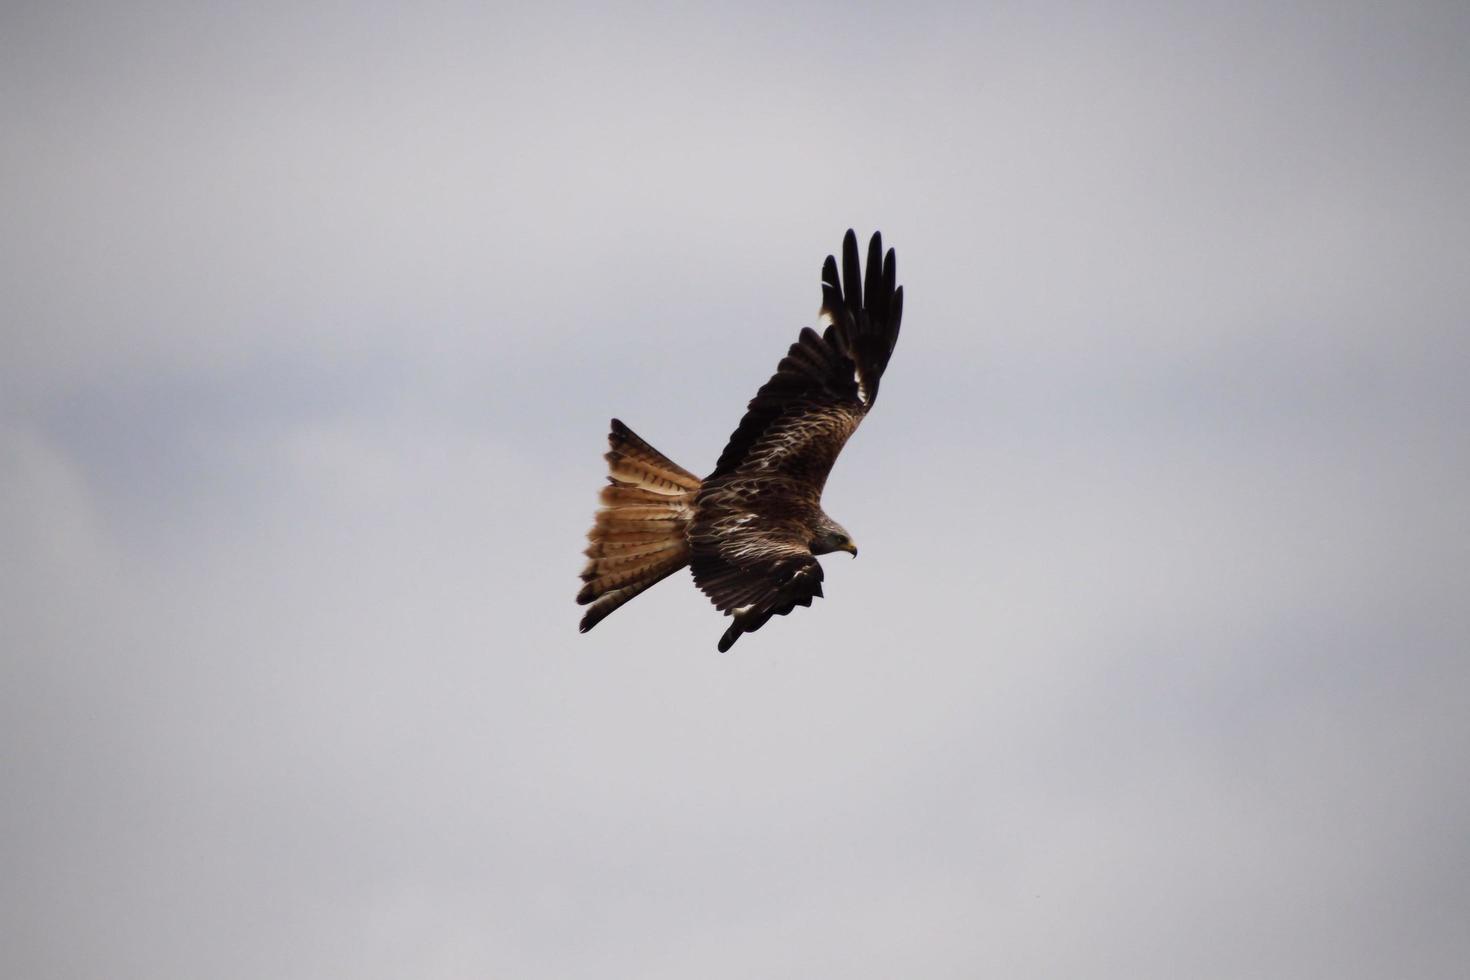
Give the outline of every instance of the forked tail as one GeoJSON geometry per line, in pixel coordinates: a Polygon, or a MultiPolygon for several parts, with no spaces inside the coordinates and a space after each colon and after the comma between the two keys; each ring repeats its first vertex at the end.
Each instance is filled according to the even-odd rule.
{"type": "Polygon", "coordinates": [[[580,576],[585,583],[577,596],[577,603],[590,606],[580,623],[580,632],[586,632],[623,604],[689,563],[690,553],[686,534],[701,481],[648,445],[619,420],[611,420],[608,485],[601,492],[601,507],[588,536],[590,543],[585,552],[590,560],[580,576]]]}

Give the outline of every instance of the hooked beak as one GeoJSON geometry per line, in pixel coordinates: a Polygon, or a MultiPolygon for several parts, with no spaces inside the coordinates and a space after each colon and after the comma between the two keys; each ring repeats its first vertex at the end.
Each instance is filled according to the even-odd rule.
{"type": "Polygon", "coordinates": [[[855,558],[858,556],[858,549],[855,543],[849,542],[847,545],[840,549],[849,553],[855,558]]]}

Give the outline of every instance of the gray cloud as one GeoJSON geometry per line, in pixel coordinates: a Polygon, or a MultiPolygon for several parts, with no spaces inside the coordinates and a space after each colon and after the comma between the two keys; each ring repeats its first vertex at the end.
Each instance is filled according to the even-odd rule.
{"type": "Polygon", "coordinates": [[[1470,228],[1465,15],[1450,6],[1011,8],[511,9],[446,4],[431,11],[13,6],[0,21],[0,330],[0,772],[0,965],[12,976],[1205,976],[1451,976],[1470,956],[1466,668],[1470,464],[1464,438],[1470,228]],[[878,409],[844,454],[826,494],[829,509],[864,542],[862,562],[829,562],[829,598],[717,656],[718,617],[685,581],[668,582],[582,637],[571,598],[608,415],[616,414],[691,470],[708,469],[744,404],[816,306],[819,262],[848,226],[882,229],[899,254],[908,321],[878,409]]]}

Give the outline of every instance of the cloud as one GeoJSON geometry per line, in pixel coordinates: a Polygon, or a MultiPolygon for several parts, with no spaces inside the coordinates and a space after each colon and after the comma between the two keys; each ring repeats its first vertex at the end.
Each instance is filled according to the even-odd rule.
{"type": "Polygon", "coordinates": [[[1465,959],[1464,645],[1469,462],[1462,444],[1466,222],[1463,17],[1424,6],[1385,10],[786,9],[739,13],[444,7],[418,12],[160,7],[155,12],[16,10],[0,46],[8,86],[0,275],[8,356],[0,367],[0,757],[14,804],[0,813],[5,972],[30,976],[813,976],[1447,975],[1465,959]],[[884,229],[908,292],[905,330],[878,408],[842,455],[824,501],[864,542],[861,562],[828,562],[828,598],[717,657],[718,616],[686,581],[665,583],[582,637],[571,598],[611,414],[694,471],[706,470],[785,344],[815,315],[819,262],[848,226],[884,229]]]}

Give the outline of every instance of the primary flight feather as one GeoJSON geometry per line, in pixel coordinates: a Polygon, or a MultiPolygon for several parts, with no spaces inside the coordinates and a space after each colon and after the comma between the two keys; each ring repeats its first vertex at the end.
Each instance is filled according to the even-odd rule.
{"type": "Polygon", "coordinates": [[[841,275],[835,258],[829,255],[822,268],[822,334],[806,327],[748,406],[712,472],[702,481],[660,454],[616,418],[611,422],[608,481],[590,537],[578,604],[591,604],[579,626],[585,633],[621,605],[688,564],[696,584],[732,622],[717,645],[726,652],[740,636],[821,596],[822,568],[815,556],[840,551],[858,554],[850,534],[823,512],[819,497],[840,450],[876,401],[880,381],[898,338],[904,290],[897,284],[894,250],[883,251],[880,233],[871,236],[863,280],[856,237],[850,229],[843,240],[841,275]]]}

